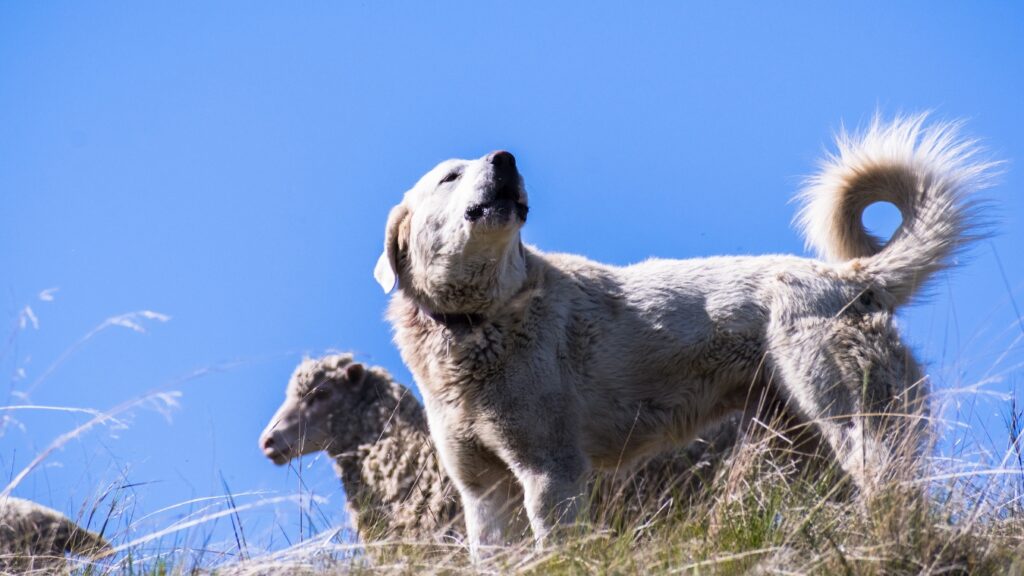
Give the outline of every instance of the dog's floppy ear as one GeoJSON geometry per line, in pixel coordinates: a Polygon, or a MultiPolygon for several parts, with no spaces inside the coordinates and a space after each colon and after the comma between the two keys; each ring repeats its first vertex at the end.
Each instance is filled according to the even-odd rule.
{"type": "Polygon", "coordinates": [[[403,203],[394,207],[389,214],[386,229],[384,249],[377,262],[374,271],[374,277],[386,293],[392,292],[398,281],[398,264],[400,253],[408,247],[409,235],[409,209],[403,203]]]}

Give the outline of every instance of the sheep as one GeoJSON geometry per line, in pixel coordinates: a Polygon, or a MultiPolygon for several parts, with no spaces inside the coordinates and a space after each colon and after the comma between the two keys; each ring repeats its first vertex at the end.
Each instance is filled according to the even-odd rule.
{"type": "Polygon", "coordinates": [[[59,570],[65,566],[65,553],[82,556],[100,557],[109,554],[112,550],[109,544],[102,536],[81,527],[60,512],[28,500],[8,496],[0,498],[0,571],[7,573],[23,573],[31,571],[49,572],[59,570]]]}
{"type": "MultiPolygon", "coordinates": [[[[264,455],[280,466],[301,455],[324,450],[333,460],[348,497],[347,508],[361,541],[398,540],[434,541],[438,537],[454,537],[465,534],[461,507],[454,487],[439,460],[428,431],[424,409],[407,387],[394,381],[386,369],[358,364],[350,354],[336,354],[317,359],[306,359],[296,368],[287,386],[286,398],[259,438],[264,455]]],[[[594,508],[608,517],[624,513],[628,518],[651,510],[650,504],[677,488],[691,491],[711,478],[735,442],[739,419],[728,419],[685,448],[656,457],[626,478],[606,475],[592,485],[594,508]]],[[[509,510],[510,519],[523,535],[528,528],[525,515],[509,510]]],[[[495,489],[518,491],[518,486],[502,486],[495,489]]]]}
{"type": "Polygon", "coordinates": [[[455,492],[440,464],[431,443],[422,407],[408,389],[395,381],[387,371],[378,367],[365,368],[348,354],[335,354],[317,360],[305,359],[295,370],[288,384],[285,400],[261,435],[260,446],[266,456],[280,466],[301,455],[324,450],[335,462],[335,468],[345,489],[349,514],[358,535],[365,542],[382,539],[404,539],[427,540],[459,529],[460,515],[455,492]]]}

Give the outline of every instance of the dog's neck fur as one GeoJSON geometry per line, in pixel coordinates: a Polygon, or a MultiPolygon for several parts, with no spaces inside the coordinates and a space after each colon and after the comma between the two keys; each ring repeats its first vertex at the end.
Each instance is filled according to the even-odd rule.
{"type": "Polygon", "coordinates": [[[472,255],[433,254],[428,257],[421,256],[427,263],[405,277],[399,286],[399,293],[406,298],[428,317],[442,324],[476,323],[503,306],[511,298],[520,291],[527,277],[527,262],[526,251],[517,232],[508,241],[496,246],[482,246],[472,251],[472,255]]]}

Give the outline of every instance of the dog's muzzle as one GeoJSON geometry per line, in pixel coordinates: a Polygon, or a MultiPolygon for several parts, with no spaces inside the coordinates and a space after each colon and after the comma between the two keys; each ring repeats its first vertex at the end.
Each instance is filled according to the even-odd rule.
{"type": "Polygon", "coordinates": [[[472,205],[465,210],[465,219],[472,222],[484,221],[493,224],[505,224],[514,216],[520,221],[525,223],[529,209],[526,203],[522,201],[521,188],[521,178],[516,166],[515,156],[506,151],[494,151],[485,158],[492,166],[490,189],[486,192],[484,201],[472,205]]]}

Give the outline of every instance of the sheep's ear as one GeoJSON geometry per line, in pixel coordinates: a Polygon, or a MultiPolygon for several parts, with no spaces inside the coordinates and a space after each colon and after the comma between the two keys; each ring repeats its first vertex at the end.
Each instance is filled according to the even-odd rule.
{"type": "Polygon", "coordinates": [[[345,370],[347,378],[351,384],[360,384],[365,377],[365,369],[363,364],[354,362],[348,365],[345,370]]]}
{"type": "Polygon", "coordinates": [[[391,292],[398,284],[398,264],[401,252],[408,248],[409,230],[408,220],[409,212],[404,203],[396,206],[390,212],[386,227],[384,249],[377,262],[374,271],[374,277],[386,293],[391,292]]]}

